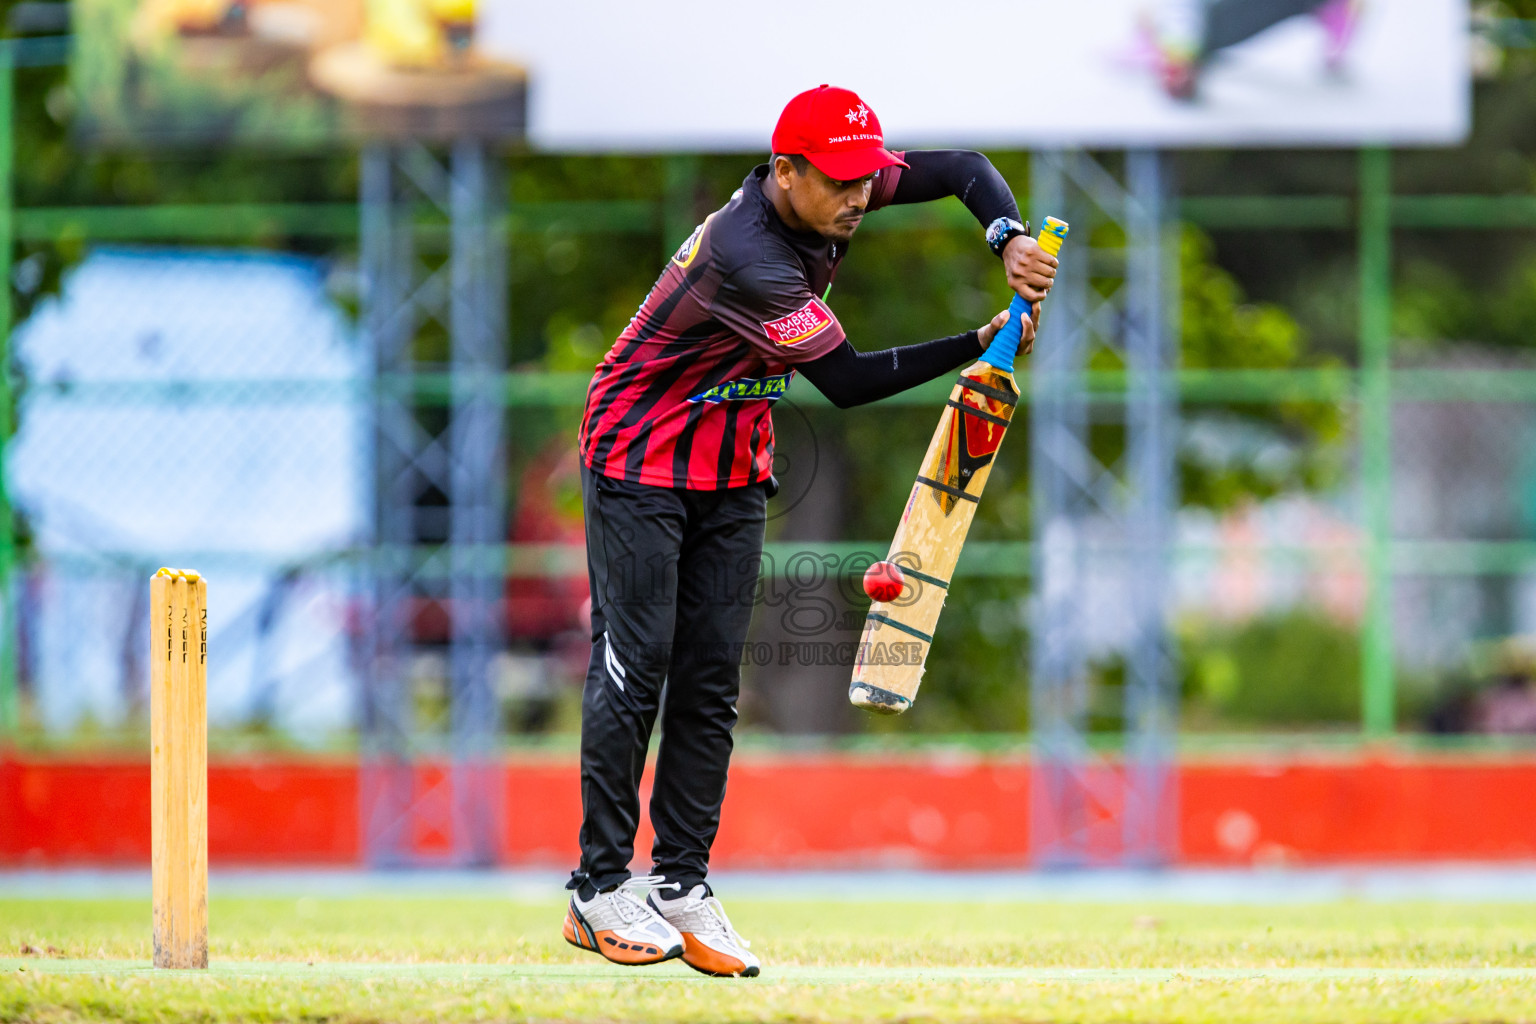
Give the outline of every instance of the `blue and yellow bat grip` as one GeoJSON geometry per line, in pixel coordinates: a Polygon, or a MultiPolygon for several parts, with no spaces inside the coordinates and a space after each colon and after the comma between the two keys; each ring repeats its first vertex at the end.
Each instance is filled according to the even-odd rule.
{"type": "MultiPolygon", "coordinates": [[[[1037,313],[1032,313],[1027,302],[1020,296],[1014,295],[1009,307],[1011,316],[1008,322],[994,337],[981,360],[1005,372],[1012,372],[1021,340],[1023,316],[1035,316],[1038,330],[1037,313]]],[[[1069,229],[1068,223],[1054,217],[1047,217],[1041,227],[1037,240],[1042,250],[1053,256],[1058,256],[1069,229]]]]}

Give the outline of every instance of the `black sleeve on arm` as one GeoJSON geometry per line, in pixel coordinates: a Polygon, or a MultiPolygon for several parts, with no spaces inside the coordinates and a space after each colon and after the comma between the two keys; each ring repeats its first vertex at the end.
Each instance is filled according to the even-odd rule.
{"type": "Polygon", "coordinates": [[[1001,216],[1019,220],[1019,211],[1011,190],[1002,176],[983,154],[965,150],[919,150],[906,152],[905,160],[909,166],[900,173],[891,204],[926,202],[953,195],[958,197],[984,227],[1001,216]]]}
{"type": "Polygon", "coordinates": [[[930,381],[979,357],[983,350],[975,330],[963,334],[918,344],[860,354],[845,340],[839,347],[820,357],[796,366],[814,386],[839,408],[848,408],[886,398],[912,387],[930,381]]]}

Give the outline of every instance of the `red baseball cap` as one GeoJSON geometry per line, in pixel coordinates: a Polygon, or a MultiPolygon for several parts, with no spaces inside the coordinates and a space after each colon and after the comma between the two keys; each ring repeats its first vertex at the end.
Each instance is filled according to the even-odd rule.
{"type": "Polygon", "coordinates": [[[793,97],[784,109],[772,135],[772,152],[776,154],[799,154],[835,181],[848,181],[860,178],[884,167],[907,165],[884,147],[882,131],[877,117],[854,92],[824,84],[793,97]]]}

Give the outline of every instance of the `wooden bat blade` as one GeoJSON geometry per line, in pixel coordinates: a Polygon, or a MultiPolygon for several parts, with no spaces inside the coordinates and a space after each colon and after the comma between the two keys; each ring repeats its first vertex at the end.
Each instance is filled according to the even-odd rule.
{"type": "Polygon", "coordinates": [[[943,411],[886,558],[901,567],[907,584],[896,599],[871,605],[856,658],[848,699],[855,705],[880,714],[898,714],[910,707],[920,685],[928,651],[967,532],[1019,399],[1014,375],[979,361],[961,374],[943,411]]]}
{"type": "MultiPolygon", "coordinates": [[[[1019,393],[1012,369],[1021,337],[1022,317],[1027,309],[1023,296],[1015,296],[1009,307],[1016,315],[996,334],[982,360],[963,371],[944,410],[886,559],[901,567],[907,582],[893,602],[876,601],[869,610],[855,663],[848,697],[854,705],[879,714],[900,714],[911,706],[920,684],[928,652],[958,558],[998,450],[1017,405],[1019,393]]],[[[1041,250],[1057,257],[1070,226],[1056,217],[1045,218],[1038,240],[1041,250]]],[[[1038,322],[1039,304],[1032,313],[1038,322]]]]}

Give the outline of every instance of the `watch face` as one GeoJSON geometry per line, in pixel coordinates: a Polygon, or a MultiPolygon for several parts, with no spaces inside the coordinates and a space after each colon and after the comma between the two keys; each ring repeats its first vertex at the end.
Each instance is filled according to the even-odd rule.
{"type": "Polygon", "coordinates": [[[1022,233],[1024,230],[1022,225],[1008,218],[999,218],[989,225],[986,234],[986,238],[989,245],[995,251],[999,249],[1003,243],[1004,238],[1016,233],[1022,233]]]}

